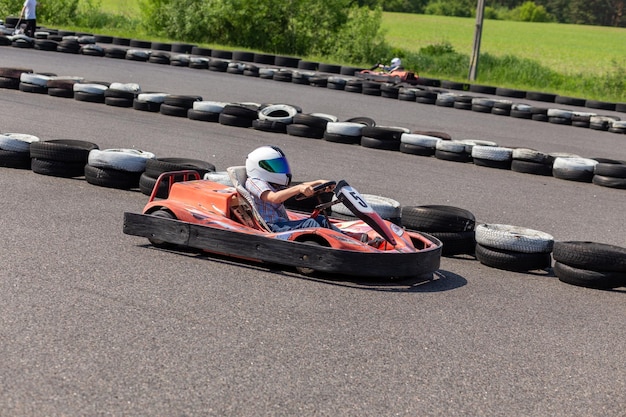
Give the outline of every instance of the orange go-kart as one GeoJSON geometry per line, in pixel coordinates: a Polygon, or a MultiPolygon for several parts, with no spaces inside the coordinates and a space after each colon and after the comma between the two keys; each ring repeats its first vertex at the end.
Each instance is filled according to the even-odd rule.
{"type": "Polygon", "coordinates": [[[362,70],[355,73],[355,76],[364,80],[382,82],[396,84],[406,83],[412,85],[418,84],[419,76],[413,72],[401,69],[397,69],[389,72],[385,72],[374,70],[362,70]]]}
{"type": "Polygon", "coordinates": [[[124,212],[124,234],[146,237],[155,246],[180,246],[243,259],[295,267],[300,273],[309,274],[315,271],[361,277],[410,277],[431,274],[439,268],[442,245],[441,241],[429,235],[406,230],[395,224],[380,217],[356,190],[343,181],[336,184],[334,191],[336,198],[324,203],[318,196],[329,188],[329,183],[314,187],[320,203],[311,214],[288,210],[290,218],[294,220],[311,216],[324,215],[333,204],[342,203],[357,216],[358,220],[348,221],[330,218],[329,221],[342,231],[322,227],[306,228],[276,233],[271,231],[258,212],[250,195],[244,187],[246,176],[245,167],[231,167],[227,170],[234,186],[201,179],[197,171],[181,171],[165,173],[158,178],[151,196],[142,214],[124,212]],[[157,198],[157,194],[164,186],[170,189],[166,199],[157,198]],[[365,233],[368,239],[356,239],[365,233]]]}

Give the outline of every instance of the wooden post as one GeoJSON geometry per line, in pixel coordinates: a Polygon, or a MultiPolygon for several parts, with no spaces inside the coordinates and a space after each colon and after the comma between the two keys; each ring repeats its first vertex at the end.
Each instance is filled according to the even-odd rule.
{"type": "Polygon", "coordinates": [[[476,12],[476,24],[474,38],[472,55],[470,63],[469,76],[469,81],[475,81],[477,73],[480,52],[480,48],[484,15],[484,0],[478,0],[476,12]]]}

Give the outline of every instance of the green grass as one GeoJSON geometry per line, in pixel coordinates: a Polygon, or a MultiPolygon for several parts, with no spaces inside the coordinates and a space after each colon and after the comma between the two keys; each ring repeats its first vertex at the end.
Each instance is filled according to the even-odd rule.
{"type": "Polygon", "coordinates": [[[104,12],[114,14],[119,14],[131,16],[139,16],[140,12],[140,2],[137,0],[100,0],[100,9],[104,12]]]}
{"type": "MultiPolygon", "coordinates": [[[[626,29],[621,28],[543,23],[484,20],[480,52],[496,56],[514,55],[519,58],[531,59],[548,68],[563,74],[575,74],[584,73],[600,75],[615,67],[614,63],[626,67],[626,29]]],[[[417,52],[422,47],[433,44],[450,43],[458,53],[471,55],[476,21],[472,18],[462,18],[426,15],[391,13],[384,13],[382,26],[386,31],[386,39],[391,46],[417,52]]]]}

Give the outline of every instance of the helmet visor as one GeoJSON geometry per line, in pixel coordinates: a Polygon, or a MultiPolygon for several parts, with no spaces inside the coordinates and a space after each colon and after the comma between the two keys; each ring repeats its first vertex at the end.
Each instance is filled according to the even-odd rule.
{"type": "Polygon", "coordinates": [[[290,174],[290,168],[286,158],[282,157],[268,160],[263,160],[259,161],[259,166],[269,172],[273,173],[290,174]]]}

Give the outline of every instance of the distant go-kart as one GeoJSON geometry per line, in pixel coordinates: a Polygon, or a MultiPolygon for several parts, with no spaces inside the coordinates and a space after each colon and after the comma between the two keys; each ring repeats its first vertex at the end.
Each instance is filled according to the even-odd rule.
{"type": "Polygon", "coordinates": [[[408,84],[414,85],[418,84],[419,76],[413,72],[400,69],[393,70],[389,72],[385,72],[380,70],[366,70],[357,71],[354,76],[365,80],[383,82],[395,84],[407,83],[408,84]]]}
{"type": "Polygon", "coordinates": [[[147,237],[154,246],[180,246],[248,260],[294,267],[302,274],[309,274],[317,271],[352,276],[386,278],[419,276],[433,273],[439,268],[442,243],[434,237],[405,229],[380,217],[357,191],[343,180],[338,182],[334,190],[337,199],[322,203],[319,195],[326,192],[331,182],[315,187],[315,194],[320,202],[311,214],[288,210],[290,219],[300,219],[324,214],[333,204],[342,203],[359,218],[349,221],[329,218],[330,222],[342,231],[322,227],[298,229],[277,233],[270,231],[255,207],[251,196],[245,188],[246,169],[242,166],[227,168],[234,187],[202,179],[196,171],[180,171],[161,174],[142,214],[124,212],[124,234],[147,237]],[[165,186],[170,189],[166,199],[157,198],[157,192],[165,186]],[[363,233],[368,239],[358,239],[363,233]]]}

